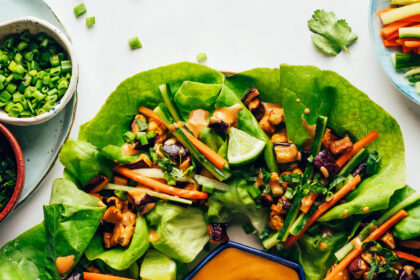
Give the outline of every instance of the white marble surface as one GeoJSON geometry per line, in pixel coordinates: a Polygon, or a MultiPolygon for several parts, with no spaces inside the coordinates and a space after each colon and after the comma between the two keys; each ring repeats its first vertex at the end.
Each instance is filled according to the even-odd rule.
{"type": "MultiPolygon", "coordinates": [[[[84,0],[88,13],[77,19],[73,16],[73,7],[82,1],[76,0],[46,0],[61,20],[71,37],[80,66],[79,101],[75,123],[71,136],[76,137],[79,126],[93,117],[108,96],[122,80],[140,71],[180,61],[195,61],[195,56],[200,52],[207,52],[208,58],[205,64],[216,69],[238,71],[258,67],[276,67],[283,62],[291,64],[309,64],[338,72],[363,91],[395,117],[400,125],[406,142],[407,183],[420,190],[420,177],[417,173],[420,165],[420,107],[412,103],[397,90],[386,77],[376,60],[371,44],[368,27],[368,0],[316,0],[289,1],[279,0],[119,0],[84,0]],[[334,11],[339,18],[345,18],[359,36],[358,41],[350,48],[351,56],[343,53],[334,58],[325,57],[316,50],[311,42],[307,22],[313,11],[319,8],[334,11]],[[144,48],[133,51],[129,50],[127,39],[138,35],[144,48]],[[91,28],[85,26],[85,16],[96,16],[96,25],[91,28]]],[[[52,181],[62,175],[63,167],[58,162],[39,189],[30,200],[20,207],[0,225],[0,246],[36,224],[42,221],[42,205],[48,203],[52,181]]],[[[237,227],[234,240],[240,238],[241,232],[237,227]]]]}

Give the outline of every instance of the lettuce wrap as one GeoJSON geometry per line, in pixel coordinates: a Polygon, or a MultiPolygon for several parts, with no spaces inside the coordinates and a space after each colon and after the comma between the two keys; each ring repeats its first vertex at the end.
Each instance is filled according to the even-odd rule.
{"type": "MultiPolygon", "coordinates": [[[[332,236],[325,239],[317,229],[325,225],[340,227],[346,215],[352,218],[366,215],[362,208],[369,208],[370,213],[379,213],[414,192],[411,188],[405,186],[404,144],[399,126],[390,115],[342,77],[332,71],[324,71],[312,66],[298,66],[282,65],[277,69],[259,68],[227,76],[213,69],[192,63],[179,63],[139,73],[123,81],[110,96],[94,118],[81,126],[77,140],[68,140],[60,153],[60,160],[65,168],[65,179],[59,179],[54,184],[50,205],[44,207],[45,221],[4,246],[0,252],[0,279],[27,279],[22,275],[34,275],[33,279],[59,279],[53,261],[57,256],[74,255],[77,262],[84,252],[89,260],[106,264],[110,268],[118,270],[129,269],[143,256],[150,246],[168,257],[180,262],[190,263],[208,242],[206,214],[201,207],[191,206],[183,207],[165,202],[158,202],[154,209],[143,218],[138,216],[134,237],[129,247],[106,250],[102,247],[100,234],[96,232],[104,210],[97,205],[98,200],[77,189],[99,174],[111,177],[113,163],[109,148],[103,152],[106,146],[118,149],[125,143],[123,136],[141,106],[152,109],[163,102],[158,86],[168,83],[173,99],[183,119],[187,120],[191,110],[206,109],[211,113],[217,108],[242,104],[240,99],[252,86],[259,90],[262,101],[275,103],[284,107],[288,137],[301,148],[310,137],[306,126],[314,124],[320,114],[328,114],[328,126],[341,135],[348,135],[354,139],[359,139],[375,128],[381,136],[368,147],[369,151],[376,150],[382,158],[378,172],[365,180],[344,198],[344,203],[332,208],[298,242],[292,255],[304,268],[308,280],[321,279],[329,267],[336,261],[333,253],[347,241],[352,229],[343,227],[332,236]],[[150,229],[155,230],[161,237],[149,244],[147,238],[150,229]],[[322,248],[318,246],[321,241],[328,245],[322,248]],[[72,235],[78,235],[76,240],[71,239],[72,235]],[[310,113],[304,114],[306,108],[310,113]],[[87,215],[87,219],[80,218],[87,215]]],[[[241,213],[248,217],[257,232],[263,231],[267,221],[268,209],[259,207],[248,191],[249,184],[241,171],[232,173],[232,177],[225,182],[230,188],[225,192],[215,190],[209,197],[208,217],[212,220],[227,221],[232,220],[232,214],[241,213]]],[[[271,142],[247,107],[239,111],[238,128],[265,142],[264,161],[268,171],[274,171],[278,169],[271,142]]],[[[394,235],[402,240],[418,237],[420,232],[414,225],[420,222],[420,206],[418,203],[407,209],[411,215],[394,228],[394,235]]],[[[222,156],[226,158],[226,138],[204,128],[199,139],[222,156]]]]}

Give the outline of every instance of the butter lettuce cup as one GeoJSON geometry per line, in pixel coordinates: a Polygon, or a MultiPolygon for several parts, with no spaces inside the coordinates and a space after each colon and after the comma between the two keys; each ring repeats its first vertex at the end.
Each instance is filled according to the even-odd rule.
{"type": "Polygon", "coordinates": [[[254,279],[261,279],[272,280],[270,279],[304,280],[305,278],[303,270],[301,266],[291,261],[242,244],[231,241],[227,241],[215,249],[194,268],[185,278],[185,280],[220,279],[245,279],[246,275],[254,279]]]}
{"type": "Polygon", "coordinates": [[[35,17],[28,16],[8,21],[0,24],[0,121],[6,123],[19,126],[23,126],[40,124],[54,117],[64,108],[75,92],[78,80],[78,67],[71,43],[64,33],[58,28],[46,21],[35,17]]]}

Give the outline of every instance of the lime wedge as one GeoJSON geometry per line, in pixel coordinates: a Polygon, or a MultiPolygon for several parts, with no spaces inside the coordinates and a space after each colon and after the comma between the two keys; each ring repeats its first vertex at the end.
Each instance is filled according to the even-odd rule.
{"type": "Polygon", "coordinates": [[[175,261],[174,261],[163,254],[155,250],[150,249],[146,254],[140,269],[140,273],[141,279],[146,280],[176,280],[176,265],[175,261]]]}
{"type": "Polygon", "coordinates": [[[265,145],[265,142],[254,137],[243,131],[233,127],[232,126],[229,130],[228,155],[228,162],[233,166],[238,166],[246,164],[251,162],[255,160],[261,153],[264,149],[265,145]]]}

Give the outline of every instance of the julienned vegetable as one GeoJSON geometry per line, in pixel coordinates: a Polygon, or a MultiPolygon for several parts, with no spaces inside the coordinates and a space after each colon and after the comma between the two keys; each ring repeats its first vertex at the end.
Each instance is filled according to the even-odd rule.
{"type": "Polygon", "coordinates": [[[164,184],[160,182],[144,176],[136,172],[126,168],[117,166],[113,170],[135,181],[140,184],[157,191],[185,198],[194,199],[204,199],[208,197],[208,194],[203,192],[182,189],[164,184]]]}
{"type": "Polygon", "coordinates": [[[293,236],[289,237],[285,244],[286,248],[292,246],[296,240],[304,234],[306,230],[316,222],[316,220],[332,207],[340,200],[357,186],[357,184],[361,181],[361,177],[357,174],[352,180],[342,188],[335,194],[333,195],[331,199],[321,204],[306,224],[304,228],[300,231],[298,235],[293,236]]]}
{"type": "MultiPolygon", "coordinates": [[[[393,216],[376,229],[370,233],[368,237],[364,240],[363,240],[362,244],[373,240],[376,240],[397,223],[408,215],[406,211],[401,210],[393,216]]],[[[360,248],[356,248],[351,252],[336,266],[328,273],[324,280],[332,280],[338,273],[342,271],[357,257],[363,252],[362,247],[358,247],[360,248]]]]}
{"type": "Polygon", "coordinates": [[[84,280],[134,280],[134,279],[122,277],[108,275],[96,273],[86,272],[84,272],[83,277],[84,280]]]}
{"type": "Polygon", "coordinates": [[[72,66],[67,54],[52,38],[43,33],[35,34],[31,34],[28,30],[8,37],[0,44],[0,108],[7,112],[8,116],[23,118],[37,116],[53,109],[66,92],[70,82],[71,76],[72,66]]]}
{"type": "Polygon", "coordinates": [[[419,14],[420,14],[420,3],[416,3],[409,5],[405,6],[385,12],[380,14],[380,18],[381,18],[383,24],[388,24],[405,18],[419,14]]]}

